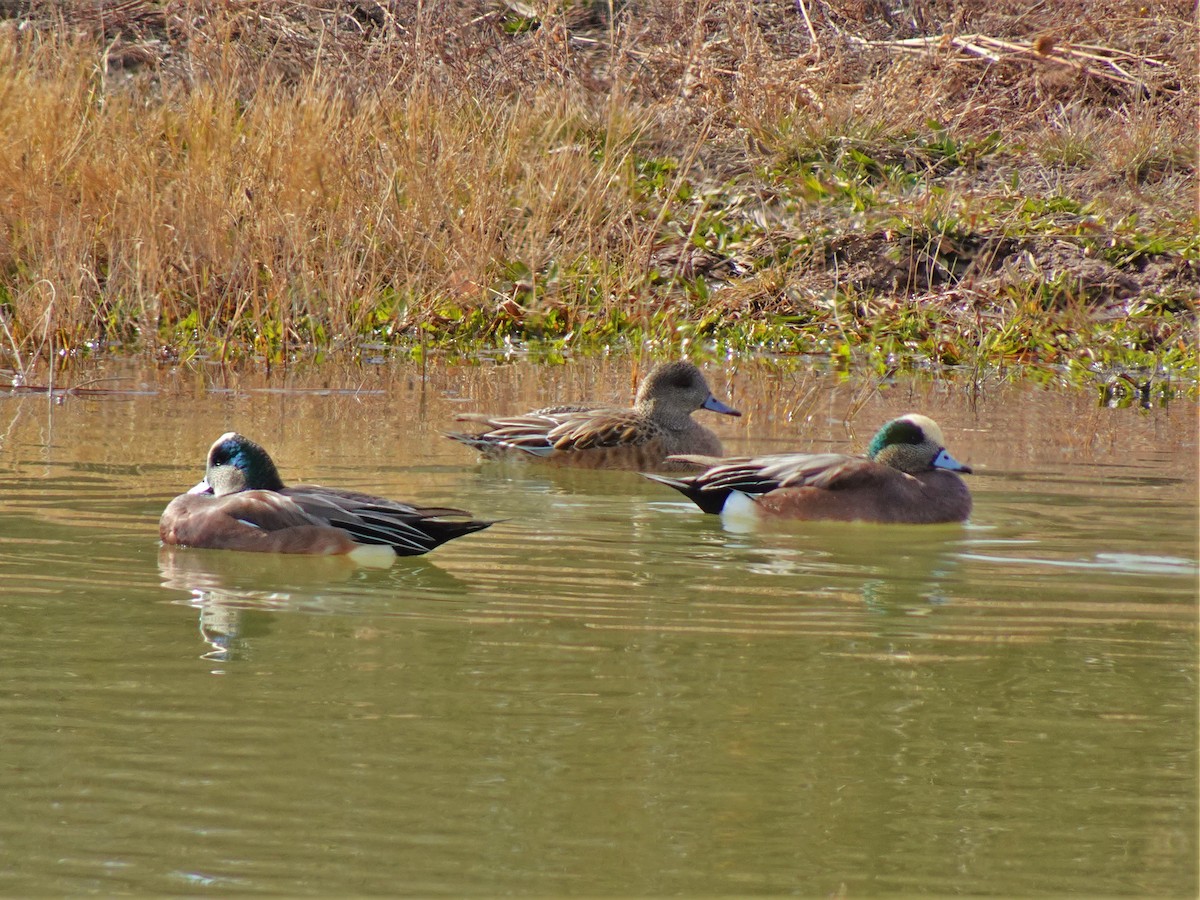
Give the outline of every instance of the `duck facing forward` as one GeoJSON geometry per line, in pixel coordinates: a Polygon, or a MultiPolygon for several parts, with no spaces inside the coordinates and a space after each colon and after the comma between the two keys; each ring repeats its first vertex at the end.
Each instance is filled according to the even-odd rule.
{"type": "Polygon", "coordinates": [[[472,519],[467,511],[451,508],[424,508],[361,493],[312,485],[285,487],[270,456],[259,444],[233,431],[219,437],[209,450],[205,479],[169,504],[159,521],[162,543],[200,548],[300,554],[370,557],[389,550],[399,556],[423,554],[450,540],[488,527],[492,522],[472,519]]]}
{"type": "Polygon", "coordinates": [[[969,473],[973,470],[955,460],[945,449],[942,431],[929,417],[910,413],[885,424],[875,435],[865,457],[836,454],[784,454],[755,457],[716,459],[690,456],[685,461],[709,467],[695,476],[674,478],[646,473],[649,478],[677,489],[708,513],[721,513],[732,496],[742,505],[747,497],[754,513],[764,517],[810,520],[862,521],[880,523],[932,524],[966,521],[973,505],[967,486],[956,473],[969,473]]]}
{"type": "Polygon", "coordinates": [[[512,417],[471,414],[458,417],[462,420],[483,422],[487,429],[474,433],[450,433],[446,436],[474,448],[486,457],[537,460],[555,465],[588,468],[695,470],[695,465],[666,458],[678,454],[698,454],[717,457],[723,453],[721,442],[713,432],[692,420],[692,412],[702,409],[736,417],[741,414],[716,398],[699,369],[687,360],[657,365],[641,383],[632,409],[589,406],[559,405],[512,417]]]}

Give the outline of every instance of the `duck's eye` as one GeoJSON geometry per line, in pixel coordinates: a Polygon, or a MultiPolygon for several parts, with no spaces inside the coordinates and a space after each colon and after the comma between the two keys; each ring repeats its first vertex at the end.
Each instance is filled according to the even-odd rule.
{"type": "Polygon", "coordinates": [[[212,453],[212,463],[215,465],[237,465],[241,457],[241,451],[239,447],[230,443],[226,443],[215,448],[212,453]]]}

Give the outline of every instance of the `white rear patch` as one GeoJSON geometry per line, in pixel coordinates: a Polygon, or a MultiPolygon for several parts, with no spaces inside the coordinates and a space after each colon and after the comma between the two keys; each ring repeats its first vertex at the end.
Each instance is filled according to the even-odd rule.
{"type": "Polygon", "coordinates": [[[384,544],[360,544],[352,551],[346,555],[357,563],[367,567],[385,568],[391,566],[397,555],[391,546],[384,544]]]}
{"type": "Polygon", "coordinates": [[[726,499],[720,515],[722,524],[726,530],[737,533],[747,533],[755,531],[758,523],[757,503],[751,496],[739,491],[732,491],[726,499]]]}

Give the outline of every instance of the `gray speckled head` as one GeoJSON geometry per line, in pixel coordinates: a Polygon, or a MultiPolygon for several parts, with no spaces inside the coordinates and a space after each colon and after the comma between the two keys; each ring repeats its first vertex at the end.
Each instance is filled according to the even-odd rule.
{"type": "Polygon", "coordinates": [[[679,420],[702,408],[737,417],[740,413],[715,398],[701,371],[691,362],[680,360],[655,366],[640,385],[634,407],[664,422],[679,420]]]}

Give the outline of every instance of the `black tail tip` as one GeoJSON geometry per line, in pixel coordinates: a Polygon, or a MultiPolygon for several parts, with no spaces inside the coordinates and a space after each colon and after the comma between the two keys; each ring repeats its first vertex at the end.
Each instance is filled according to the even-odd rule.
{"type": "Polygon", "coordinates": [[[726,489],[708,489],[689,478],[675,478],[649,473],[639,473],[645,478],[671,487],[683,494],[706,514],[720,514],[730,491],[726,489]]]}

